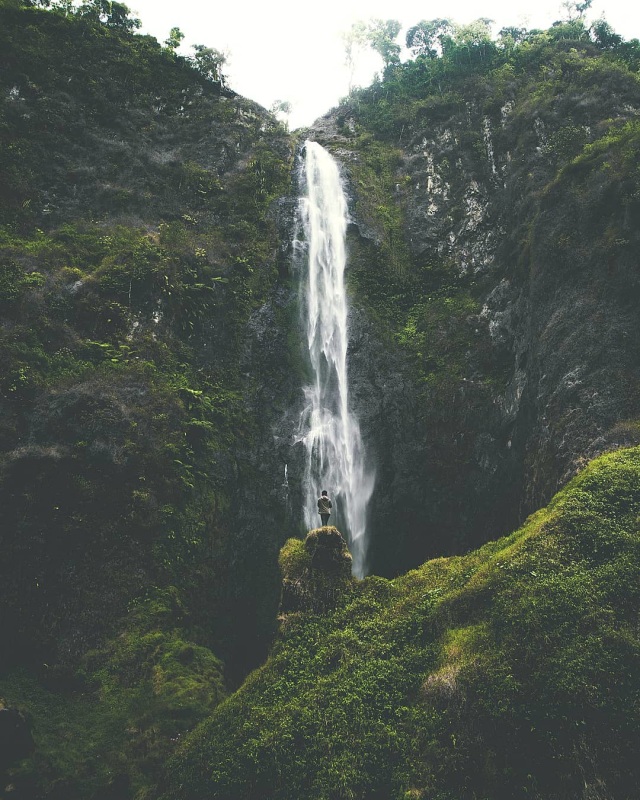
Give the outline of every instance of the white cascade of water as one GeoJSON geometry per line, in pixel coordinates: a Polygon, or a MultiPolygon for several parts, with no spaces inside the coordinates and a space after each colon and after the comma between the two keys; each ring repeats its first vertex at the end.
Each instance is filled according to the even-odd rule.
{"type": "Polygon", "coordinates": [[[301,415],[299,440],[304,444],[306,456],[304,480],[305,522],[310,529],[321,525],[317,508],[317,500],[322,490],[327,490],[333,504],[330,522],[346,535],[353,558],[353,573],[360,578],[367,573],[366,510],[374,485],[374,475],[367,469],[359,425],[349,408],[347,369],[347,304],[344,280],[346,253],[347,204],[337,164],[329,153],[317,143],[308,140],[305,144],[305,156],[303,177],[306,189],[300,200],[300,212],[304,233],[306,270],[302,280],[302,306],[305,317],[308,349],[312,372],[312,381],[305,389],[306,406],[301,415]]]}

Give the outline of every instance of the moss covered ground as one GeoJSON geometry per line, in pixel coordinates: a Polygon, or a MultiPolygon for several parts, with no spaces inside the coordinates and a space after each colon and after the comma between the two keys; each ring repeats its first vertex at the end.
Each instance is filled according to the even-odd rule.
{"type": "Polygon", "coordinates": [[[640,601],[640,448],[611,453],[594,461],[555,498],[514,533],[463,556],[433,560],[397,579],[366,578],[333,614],[298,613],[287,616],[269,660],[187,740],[169,766],[167,798],[244,798],[353,798],[576,798],[586,791],[603,792],[609,797],[632,799],[639,779],[636,752],[640,719],[640,643],[637,620],[640,601]]]}

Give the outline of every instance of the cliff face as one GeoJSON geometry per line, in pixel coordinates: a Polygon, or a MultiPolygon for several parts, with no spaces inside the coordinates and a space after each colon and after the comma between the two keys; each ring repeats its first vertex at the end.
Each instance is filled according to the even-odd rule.
{"type": "Polygon", "coordinates": [[[274,449],[270,419],[283,417],[293,379],[285,333],[296,294],[288,286],[278,225],[277,199],[290,191],[291,138],[272,116],[249,100],[225,92],[156,41],[86,17],[2,5],[0,17],[0,445],[1,562],[0,571],[0,699],[27,712],[37,743],[36,755],[12,776],[20,795],[88,797],[100,791],[120,798],[146,789],[181,734],[209,712],[264,654],[275,624],[279,595],[278,550],[289,534],[285,505],[270,493],[275,475],[259,455],[274,449]]]}
{"type": "Polygon", "coordinates": [[[388,572],[415,564],[428,555],[458,551],[510,528],[545,501],[589,457],[621,444],[635,442],[638,410],[638,227],[637,174],[632,166],[639,144],[640,86],[636,75],[603,59],[592,45],[563,44],[513,69],[486,70],[472,80],[453,80],[412,93],[392,76],[318,122],[311,133],[342,159],[352,195],[351,267],[352,301],[350,370],[354,397],[370,449],[378,463],[378,484],[370,512],[377,571],[388,572]],[[382,539],[391,526],[397,532],[392,543],[382,539]]]}
{"type": "MultiPolygon", "coordinates": [[[[264,109],[209,82],[188,63],[152,40],[87,18],[37,10],[2,8],[2,187],[0,201],[1,418],[4,600],[12,612],[3,624],[6,659],[20,661],[22,651],[49,663],[75,662],[126,610],[129,601],[157,585],[198,582],[196,607],[220,622],[218,643],[232,639],[228,630],[248,625],[265,642],[277,607],[277,550],[287,536],[279,504],[265,502],[260,520],[242,521],[258,498],[270,495],[255,454],[269,427],[265,387],[291,372],[282,349],[275,365],[267,360],[258,321],[284,267],[273,200],[288,191],[291,153],[288,134],[264,109]],[[247,589],[255,578],[273,598],[266,611],[247,589]],[[265,543],[258,530],[265,522],[278,533],[265,543]]],[[[286,280],[270,300],[275,330],[287,329],[286,280]]],[[[289,401],[286,389],[277,396],[279,417],[289,401]]],[[[239,671],[246,669],[246,658],[238,656],[239,671]]]]}

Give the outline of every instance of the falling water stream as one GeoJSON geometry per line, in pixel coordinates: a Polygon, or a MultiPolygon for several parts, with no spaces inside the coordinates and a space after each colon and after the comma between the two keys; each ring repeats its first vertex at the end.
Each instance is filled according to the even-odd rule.
{"type": "Polygon", "coordinates": [[[304,389],[306,401],[300,420],[300,441],[304,443],[306,457],[304,478],[305,522],[309,528],[319,527],[317,500],[322,490],[327,489],[333,504],[330,522],[346,534],[353,557],[353,573],[362,578],[367,570],[366,509],[373,490],[374,476],[367,470],[358,421],[350,410],[347,371],[347,305],[344,278],[346,255],[347,204],[337,164],[329,153],[315,142],[307,141],[305,145],[304,168],[302,178],[304,189],[300,202],[300,216],[304,232],[302,301],[312,379],[304,389]]]}

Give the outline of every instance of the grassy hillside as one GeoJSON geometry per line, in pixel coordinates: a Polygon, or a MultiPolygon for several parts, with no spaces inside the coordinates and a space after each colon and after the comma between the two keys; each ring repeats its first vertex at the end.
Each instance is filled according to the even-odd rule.
{"type": "Polygon", "coordinates": [[[226,800],[364,798],[490,799],[608,797],[618,800],[634,798],[640,776],[636,757],[640,719],[640,641],[637,622],[640,605],[640,448],[619,451],[597,459],[519,530],[468,555],[431,561],[393,581],[369,577],[345,592],[340,609],[328,614],[297,613],[286,616],[271,656],[186,742],[168,767],[166,798],[222,798],[226,800]]]}

